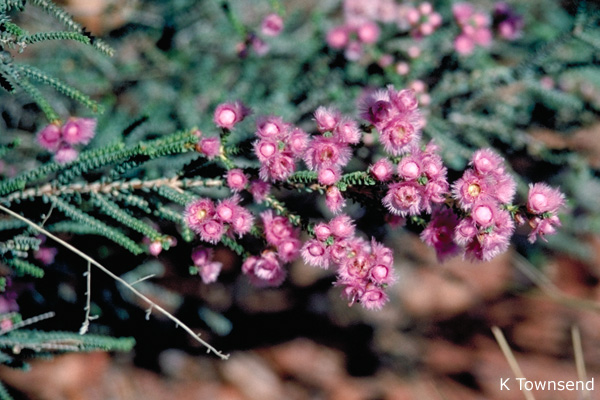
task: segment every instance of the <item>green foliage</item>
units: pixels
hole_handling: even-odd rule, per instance
[[[30,350],[36,352],[56,352],[73,351],[86,352],[102,350],[103,351],[130,351],[133,347],[135,343],[134,338],[115,338],[99,335],[90,334],[80,335],[76,333],[56,331],[50,332],[36,330],[20,329],[8,333],[0,337],[0,348],[10,351],[14,354],[18,354],[24,350]]]
[[[86,225],[95,230],[97,234],[105,237],[111,240],[134,254],[140,254],[144,251],[138,244],[123,233],[86,213],[62,199],[58,197],[53,196],[49,199],[57,209],[73,220]]]

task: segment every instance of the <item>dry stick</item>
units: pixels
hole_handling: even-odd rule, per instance
[[[127,282],[112,272],[101,264],[78,249],[54,235],[30,220],[1,205],[0,210],[26,223],[33,228],[47,236],[86,260],[90,263],[94,265],[112,278],[122,284],[142,300],[149,304],[149,310],[154,309],[174,322],[176,326],[180,326],[187,332],[197,341],[207,348],[207,352],[212,352],[221,358],[225,360],[229,358],[229,354],[224,354],[199,337],[199,334],[196,333],[176,317],[155,303],[136,289]]]
[[[491,329],[494,336],[500,347],[502,352],[506,359],[513,373],[517,379],[524,378],[524,374],[522,372],[514,355],[511,350],[509,345],[499,327],[493,326]],[[526,389],[522,392],[527,400],[536,400],[531,391]]]
[[[80,335],[84,335],[88,331],[90,322],[91,321],[98,318],[98,316],[91,316],[91,264],[88,260],[87,267],[87,272],[83,274],[86,278],[87,283],[86,284],[86,291],[85,295],[86,295],[85,319],[80,328],[79,333]]]
[[[579,328],[574,324],[571,329],[572,341],[573,342],[574,354],[577,372],[579,379],[583,382],[587,381],[587,377],[583,353],[580,333]],[[582,399],[586,400],[590,400],[590,394],[585,385],[582,394]]]

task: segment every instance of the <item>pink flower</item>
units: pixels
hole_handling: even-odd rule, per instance
[[[282,18],[278,14],[272,13],[264,18],[261,24],[261,31],[265,36],[269,36],[273,37],[279,35],[283,29],[284,24]]]
[[[469,36],[464,34],[461,34],[456,37],[454,41],[454,48],[459,54],[464,55],[469,55],[474,51],[475,47],[475,43],[473,39]]]
[[[369,284],[359,300],[361,305],[365,308],[369,310],[380,310],[383,306],[389,299],[387,295],[380,287],[373,285]]]
[[[417,185],[412,182],[402,182],[389,185],[387,194],[384,197],[382,201],[383,205],[393,214],[402,216],[411,215],[417,215],[421,212],[422,197],[421,193]]]
[[[237,101],[233,103],[223,103],[218,105],[215,110],[213,119],[216,125],[222,128],[227,129],[232,129],[235,125],[243,120],[250,112],[241,102]]]
[[[212,249],[201,246],[198,246],[192,250],[191,257],[195,266],[201,266],[208,263],[212,258]]]
[[[271,158],[275,156],[279,151],[277,142],[269,139],[262,139],[254,143],[254,147],[255,153],[260,162],[267,162]]]
[[[45,149],[52,152],[56,152],[59,148],[61,143],[61,131],[59,125],[56,123],[51,123],[38,132],[36,138],[38,143]]]
[[[284,240],[298,236],[297,232],[288,219],[282,216],[274,216],[272,209],[261,213],[261,216],[264,227],[265,237],[268,243],[277,246]]]
[[[258,56],[262,56],[268,53],[270,49],[269,45],[263,40],[255,35],[251,35],[250,38],[250,43],[254,51]]]
[[[351,40],[348,44],[344,52],[344,57],[350,61],[357,61],[362,57],[363,53],[363,47],[361,43],[357,41]]]
[[[256,180],[251,183],[250,188],[250,193],[252,194],[254,202],[261,204],[269,193],[271,188],[270,184],[266,182],[258,180]]]
[[[302,257],[305,263],[312,266],[319,267],[326,269],[329,267],[329,252],[324,243],[323,243],[318,240],[312,239],[305,242],[300,251]]]
[[[210,243],[215,244],[220,241],[225,231],[225,227],[221,221],[215,219],[211,219],[200,226],[199,231],[200,236],[202,240]]]
[[[330,237],[332,233],[330,228],[328,224],[322,222],[318,224],[314,227],[314,229],[315,237],[320,241],[325,241]]]
[[[479,174],[487,174],[496,171],[500,170],[504,171],[504,161],[501,156],[500,156],[492,150],[488,148],[484,148],[476,151],[471,158],[470,163]]]
[[[310,141],[310,138],[308,134],[299,128],[295,128],[291,133],[288,140],[287,144],[288,144],[290,150],[295,157],[301,157],[306,149]]]
[[[342,214],[330,220],[328,226],[333,236],[337,239],[342,239],[349,238],[353,236],[355,232],[355,227],[354,222],[347,214]]]
[[[481,198],[489,197],[492,189],[492,185],[489,185],[488,180],[481,177],[473,170],[469,169],[464,172],[463,176],[452,184],[453,197],[458,200],[460,207],[465,210],[469,210],[474,202]]]
[[[534,217],[528,222],[533,229],[529,235],[528,239],[530,243],[534,243],[538,235],[542,240],[547,241],[545,235],[552,235],[556,233],[555,227],[560,227],[561,225],[559,218],[555,214],[547,218]]]
[[[230,225],[234,232],[240,237],[251,231],[254,221],[254,218],[251,212],[244,207],[238,206],[235,216],[233,220]]]
[[[365,291],[365,284],[367,283],[362,280],[353,280],[346,282],[338,282],[335,284],[341,285],[345,285],[343,290],[343,294],[349,301],[348,306],[350,307],[356,302],[358,302],[363,295]]]
[[[252,256],[247,258],[242,267],[243,273],[247,275],[252,283],[256,286],[260,287],[273,286],[279,286],[285,278],[285,272],[276,257],[275,253],[271,252],[264,252],[261,257]]]
[[[222,199],[217,205],[215,209],[215,217],[219,220],[224,223],[231,223],[237,218],[238,204],[239,198]]]
[[[61,127],[62,140],[70,145],[79,144],[88,144],[94,136],[97,122],[95,118],[71,118]]]
[[[277,154],[270,158],[265,164],[261,165],[259,172],[259,177],[264,180],[281,181],[286,179],[296,170],[296,166],[294,160],[291,156],[284,154]]]
[[[337,125],[341,118],[341,113],[337,110],[320,106],[315,110],[314,114],[317,125],[317,129],[322,133],[328,131],[333,131]]]
[[[371,267],[369,271],[369,279],[373,282],[379,285],[387,284],[391,284],[395,279],[392,267],[391,266],[380,264],[378,264]]]
[[[543,183],[537,183],[535,184],[530,184],[527,203],[527,208],[530,213],[541,215],[539,214],[549,213],[556,214],[560,208],[564,205],[565,199],[564,194],[561,193],[559,189],[551,187]]]
[[[334,130],[334,135],[337,140],[342,143],[355,144],[359,144],[362,134],[355,120],[343,117],[336,126]]]
[[[362,99],[361,104],[361,117],[368,121],[379,129],[381,129],[388,123],[395,111],[390,101],[387,91],[381,90],[376,91],[376,92],[369,94]]]
[[[338,26],[328,31],[327,35],[326,40],[329,46],[335,49],[340,49],[345,48],[349,41],[349,34],[348,29],[344,26]]]
[[[184,214],[185,219],[188,226],[196,233],[200,234],[202,225],[208,221],[212,219],[215,213],[215,208],[214,204],[211,200],[206,198],[202,198],[191,203],[187,205]]]
[[[314,139],[309,145],[304,155],[304,160],[309,169],[316,170],[327,167],[332,167],[336,166],[341,167],[346,165],[349,161],[352,154],[351,150],[347,145],[337,142],[331,137],[320,136]]]
[[[278,138],[284,134],[287,130],[289,126],[280,117],[272,116],[262,116],[257,119],[257,128],[256,135],[262,139],[273,138]]]
[[[372,176],[377,180],[381,182],[385,182],[391,179],[393,175],[394,171],[394,166],[391,161],[387,158],[382,158],[368,168]]]
[[[34,252],[34,258],[39,261],[43,264],[45,265],[49,265],[53,263],[55,258],[58,251],[55,247],[50,247],[40,246],[38,250]]]
[[[335,184],[339,180],[341,176],[339,168],[335,167],[329,167],[327,168],[323,168],[318,171],[318,182],[322,184],[327,186]]]
[[[358,252],[352,256],[342,259],[341,264],[338,270],[339,280],[343,282],[360,279],[360,280],[367,279],[371,266],[368,256],[365,252]]]
[[[383,145],[386,152],[396,156],[407,152],[411,146],[418,143],[420,139],[420,129],[412,123],[409,120],[406,115],[400,115],[390,121],[380,133],[380,140]]]
[[[453,4],[452,9],[453,15],[456,20],[460,25],[464,25],[468,24],[469,20],[473,16],[474,12],[473,6],[469,3],[465,2],[461,2]]]
[[[205,284],[213,283],[217,280],[222,268],[222,263],[214,261],[213,262],[209,262],[200,266],[199,269],[200,275],[203,282]]]
[[[482,201],[474,204],[472,208],[471,216],[474,221],[481,227],[486,228],[490,226],[494,223],[497,206],[493,203],[489,201]]]
[[[453,238],[456,243],[460,245],[465,245],[474,239],[478,232],[478,230],[472,218],[468,217],[461,220],[455,228]]]
[[[411,180],[415,180],[422,174],[422,169],[420,161],[418,156],[410,155],[403,157],[398,166],[398,175],[405,180],[409,181]]]
[[[64,145],[58,149],[54,156],[54,161],[60,164],[65,164],[74,161],[77,157],[79,153],[75,149],[68,145]]]
[[[294,260],[298,257],[300,250],[302,244],[300,240],[296,238],[288,238],[281,241],[277,247],[277,254],[280,259],[284,262],[290,262]]]
[[[226,177],[227,185],[232,191],[237,192],[244,189],[248,183],[248,178],[246,174],[244,174],[243,170],[239,169],[232,169],[227,172]]]
[[[377,42],[380,34],[380,30],[378,25],[374,22],[368,21],[358,27],[357,32],[358,39],[363,43],[370,44]]]
[[[431,220],[427,226],[422,232],[420,236],[421,240],[435,249],[438,260],[442,262],[458,253],[460,249],[453,240],[454,232],[458,223],[458,219],[451,209],[445,208],[438,208],[433,214]]]
[[[386,247],[382,244],[372,239],[371,242],[371,248],[372,256],[374,259],[376,264],[380,264],[391,267],[394,261],[393,254],[392,250],[390,248]]]
[[[162,243],[159,241],[153,241],[149,246],[149,253],[153,256],[157,257],[162,251],[163,250]]]
[[[220,154],[220,150],[221,144],[219,137],[203,137],[197,145],[196,148],[197,151],[205,155],[210,161]]]

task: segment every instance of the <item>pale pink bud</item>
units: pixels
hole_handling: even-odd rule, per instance
[[[339,169],[335,168],[323,168],[318,171],[318,182],[322,184],[327,186],[335,184],[339,180],[340,176]]]
[[[96,123],[96,119],[90,118],[71,118],[61,127],[62,138],[64,142],[72,145],[77,144],[88,144],[95,135]]]
[[[219,137],[206,137],[201,139],[199,143],[196,146],[196,150],[201,153],[205,155],[209,160],[213,159],[220,154],[220,147],[221,145]]]
[[[58,150],[60,146],[61,142],[61,132],[60,128],[55,122],[46,126],[40,131],[38,133],[36,137],[38,143],[44,148],[49,151],[54,152]]]
[[[349,41],[349,34],[347,28],[340,26],[341,27],[336,27],[330,30],[327,34],[326,40],[329,46],[335,49],[340,49],[345,48]]]
[[[358,39],[362,42],[367,44],[371,44],[376,43],[378,39],[380,34],[380,30],[378,25],[373,22],[367,22],[358,27],[357,33]]]
[[[160,241],[153,241],[149,246],[149,252],[151,255],[156,257],[157,256],[161,253],[163,249],[162,245]]]
[[[261,25],[261,31],[264,35],[273,37],[279,35],[283,29],[284,23],[282,18],[278,14],[272,13],[264,18]]]
[[[55,153],[54,157],[54,161],[58,163],[59,164],[65,164],[73,161],[77,158],[78,154],[78,151],[67,145],[62,147]]]

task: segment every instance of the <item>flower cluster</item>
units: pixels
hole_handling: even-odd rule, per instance
[[[441,158],[437,153],[438,148],[431,142],[422,150],[416,146],[400,160],[396,168],[398,179],[388,184],[388,190],[382,201],[383,205],[393,214],[402,216],[411,215],[417,215],[424,211],[428,213],[432,213],[432,205],[445,202],[445,196],[449,188],[446,176],[447,171],[442,162]],[[371,173],[378,180],[385,182],[392,178],[394,166],[390,160],[384,158],[371,167]]]
[[[259,56],[263,56],[269,52],[270,48],[269,44],[253,31],[246,33],[244,41],[237,44],[237,52],[239,57],[244,58],[249,55],[248,54],[251,49]],[[263,18],[260,27],[260,34],[264,37],[276,37],[283,31],[284,25],[284,21],[282,17],[275,13],[270,13]]]
[[[508,40],[514,40],[521,36],[524,25],[523,17],[519,15],[505,2],[499,2],[494,5],[493,24],[498,35],[502,38]]]
[[[481,12],[475,10],[472,4],[465,2],[453,4],[452,10],[454,17],[462,32],[455,38],[454,45],[455,50],[460,54],[467,55],[472,53],[476,46],[481,46],[486,47],[490,45],[492,41],[492,33],[490,29],[491,22],[489,16]]]
[[[243,273],[248,276],[252,283],[260,287],[271,286],[277,286],[281,284],[285,278],[286,273],[283,268],[283,264],[291,262],[298,258],[301,245],[299,229],[293,227],[289,220],[282,216],[275,216],[271,209],[260,214],[263,224],[264,235],[269,247],[261,252],[261,256],[251,256],[247,258],[242,267]]]
[[[530,184],[527,205],[527,210],[532,216],[529,220],[529,224],[533,230],[527,239],[533,244],[536,240],[538,235],[544,240],[546,240],[544,236],[556,233],[555,227],[561,227],[560,221],[557,215],[559,209],[564,205],[565,199],[563,194],[557,189],[549,186],[543,183],[537,183],[535,184]]]
[[[221,200],[216,204],[210,199],[206,198],[202,198],[188,204],[185,211],[185,219],[188,226],[199,235],[202,240],[214,244],[221,240],[222,236],[225,234],[232,236],[235,234],[240,237],[249,232],[252,227],[254,219],[252,213],[242,206],[239,205],[240,198],[235,195],[233,197]]]
[[[513,178],[505,171],[503,158],[489,149],[481,149],[474,153],[470,162],[471,168],[467,169],[459,180],[453,183],[452,190],[453,196],[461,210],[468,213],[466,217],[460,220],[454,232],[454,242],[465,247],[465,254],[468,258],[486,261],[505,251],[508,247],[510,238],[514,230],[514,223],[510,214],[503,206],[511,203],[516,192],[516,184]]]
[[[222,269],[222,263],[217,261],[213,261],[213,253],[212,249],[201,246],[198,246],[192,250],[191,257],[194,265],[195,271],[200,274],[202,281],[206,284],[211,283],[216,281]]]
[[[318,182],[327,186],[335,184],[340,178],[342,169],[349,161],[352,155],[351,144],[356,144],[360,142],[361,134],[357,124],[354,120],[347,118],[343,118],[338,111],[319,106],[315,113],[315,117],[317,124],[317,128],[322,135],[314,138],[308,145],[303,157],[306,164],[309,169],[318,172]]]
[[[411,35],[416,38],[420,38],[431,35],[435,30],[441,26],[442,18],[440,14],[434,11],[430,2],[424,2],[415,7],[408,6],[410,7],[406,10],[406,18],[411,27]]]
[[[54,160],[58,163],[62,164],[70,162],[77,158],[78,152],[74,146],[79,145],[85,145],[89,143],[95,135],[96,123],[96,119],[90,118],[81,118],[73,117],[61,126],[59,122],[54,122],[48,125],[38,132],[36,139],[41,146],[54,154]]]
[[[257,119],[257,129],[256,134],[259,138],[254,144],[254,151],[261,164],[259,175],[262,180],[267,181],[280,181],[284,180],[296,170],[296,161],[302,157],[310,139],[308,134],[301,129],[283,121],[281,117],[270,116],[266,117],[261,117]]]
[[[302,159],[307,169],[317,173],[310,184],[325,190],[326,205],[335,215],[341,211],[345,203],[340,187],[352,191],[357,183],[350,177],[342,186],[341,181],[343,170],[351,160],[354,146],[359,145],[363,137],[358,123],[334,108],[318,107],[314,114],[317,134],[312,136],[277,116],[257,117],[256,137],[252,147],[260,165],[257,173],[254,169],[228,168],[224,177],[228,188],[234,195],[217,203],[204,197],[186,206],[185,218],[188,225],[206,242],[216,244],[225,235],[240,237],[251,230],[253,219],[251,212],[240,206],[241,196],[250,194],[256,204],[265,204],[267,210],[259,214],[263,227],[252,232],[263,238],[267,246],[263,249],[246,255],[241,269],[252,283],[260,287],[281,285],[286,275],[285,264],[292,262],[300,255],[306,264],[326,269],[332,266],[336,269],[336,285],[341,287],[350,304],[357,302],[368,309],[379,309],[389,300],[384,288],[395,281],[392,250],[374,240],[368,241],[356,235],[355,223],[348,214],[337,215],[328,222],[317,222],[309,232],[313,236],[303,243],[300,238],[301,229],[277,207],[277,215],[271,201],[267,201],[272,186],[279,189],[294,185],[294,181],[283,182],[296,170],[298,160]],[[516,183],[506,170],[503,158],[490,149],[480,149],[473,154],[467,170],[451,185],[447,178],[448,172],[433,141],[421,147],[421,131],[425,122],[419,109],[416,93],[427,94],[425,83],[414,80],[410,90],[396,90],[393,86],[363,95],[361,116],[377,130],[384,155],[367,169],[378,185],[373,193],[389,213],[390,224],[413,222],[426,225],[419,236],[423,241],[434,248],[440,261],[459,254],[469,259],[487,261],[506,250],[515,228],[515,220],[523,221],[526,214],[533,231],[529,237],[530,241],[552,234],[560,223],[557,214],[565,199],[559,191],[544,184],[532,184],[527,206],[522,208],[512,205],[516,192]],[[238,102],[220,105],[215,112],[214,122],[223,129],[230,129],[249,112]],[[209,250],[199,247],[194,262],[205,283],[215,281],[222,265],[211,261]],[[198,145],[210,159],[212,138],[203,138]],[[219,145],[220,162],[224,162],[228,152]],[[364,139],[374,140],[374,134]]]
[[[379,39],[380,31],[379,27],[375,22],[367,21],[360,24],[361,25],[346,24],[334,27],[328,31],[326,38],[328,45],[334,49],[344,49],[344,55],[348,60],[355,61],[361,58],[364,44],[373,44]]]
[[[327,223],[321,222],[314,227],[315,237],[307,241],[302,248],[301,254],[305,262],[310,265],[327,269],[330,265],[337,266],[337,278],[336,285],[344,287],[343,292],[349,301],[349,305],[358,302],[368,309],[380,309],[389,299],[383,288],[395,281],[395,276],[393,268],[393,255],[390,249],[373,240],[370,243],[359,237],[355,236],[355,227],[352,220],[349,216],[343,214],[334,218]]]

